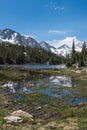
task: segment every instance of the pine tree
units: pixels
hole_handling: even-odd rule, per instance
[[[81,56],[81,66],[84,66],[87,60],[87,53],[86,44],[85,41],[82,47]]]
[[[73,40],[72,49],[71,60],[71,64],[75,64],[76,62],[76,56],[75,45],[74,38]]]

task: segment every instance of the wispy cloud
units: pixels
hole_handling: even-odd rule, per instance
[[[63,10],[64,10],[64,7],[55,6],[54,9],[55,10],[60,10],[58,11]]]
[[[69,30],[64,30],[66,31],[62,30],[51,30],[51,28],[48,32],[48,33],[53,34],[58,34],[62,35],[66,34],[73,31]]]
[[[52,2],[52,1],[44,6],[47,7],[45,8],[52,9],[54,11],[63,11],[65,8],[64,7],[59,5],[57,2]]]
[[[66,34],[66,31],[54,30],[49,30],[48,33],[57,34]]]

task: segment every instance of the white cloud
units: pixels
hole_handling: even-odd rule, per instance
[[[81,43],[80,42],[82,41],[80,41],[75,37],[77,36],[72,36],[74,37],[66,37],[65,39],[61,40],[59,40],[47,41],[49,44],[57,48],[64,44],[69,45],[67,46],[72,47],[73,40],[74,38],[75,44]]]
[[[47,32],[50,34],[56,34],[63,35],[74,31],[70,30],[51,30],[51,29]]]
[[[54,30],[49,30],[48,33],[59,34],[66,34],[67,32],[66,31]]]

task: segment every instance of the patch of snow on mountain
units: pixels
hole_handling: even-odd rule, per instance
[[[80,42],[82,43],[78,43],[76,46],[76,51],[81,52],[84,42]],[[87,48],[87,43],[85,43],[86,45]]]
[[[58,55],[60,55],[66,57],[66,55],[70,54],[71,52],[71,51],[70,47],[65,44],[61,46],[57,49]]]
[[[4,42],[8,42],[14,44],[16,43],[12,40],[14,39],[10,39],[6,38],[7,39],[0,39]]]
[[[14,40],[16,38],[17,34],[18,33],[14,33],[13,35],[12,33],[12,40]]]

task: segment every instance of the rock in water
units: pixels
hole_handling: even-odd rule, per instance
[[[24,120],[20,117],[16,116],[8,116],[3,118],[7,120],[7,123],[22,123],[23,121]]]

